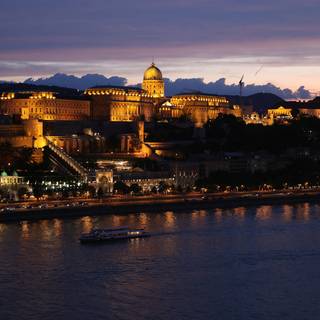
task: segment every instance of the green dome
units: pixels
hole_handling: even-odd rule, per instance
[[[12,174],[13,176],[18,177],[18,173],[14,170]]]
[[[4,171],[2,171],[1,176],[2,177],[7,177],[9,175]]]

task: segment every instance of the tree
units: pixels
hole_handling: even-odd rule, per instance
[[[10,143],[5,142],[0,144],[0,155],[1,153],[0,160],[0,168],[5,168],[7,167],[9,163],[13,164],[14,156],[13,158],[14,151]]]
[[[131,193],[137,194],[142,192],[142,187],[139,185],[135,183],[131,185],[130,188],[130,192],[133,192]]]
[[[9,196],[8,190],[4,189],[1,189],[0,187],[0,199],[7,199]]]
[[[128,194],[130,192],[130,188],[125,183],[121,181],[117,181],[114,185],[114,192],[122,194]]]
[[[87,184],[87,185],[84,186],[84,192],[88,192],[89,193],[89,197],[91,198],[95,197],[96,193],[96,191],[95,187],[91,186]]]
[[[99,188],[97,192],[97,193],[98,198],[103,198],[104,194],[104,193],[102,188]]]
[[[177,190],[178,193],[182,193],[183,191],[183,189],[181,185],[178,185],[176,190]]]
[[[158,189],[159,193],[166,193],[169,187],[164,181],[160,181]]]
[[[291,112],[292,117],[295,119],[297,119],[299,117],[300,113],[299,109],[295,108],[293,108]]]
[[[28,194],[28,189],[25,187],[21,187],[19,188],[17,193],[19,198],[21,198],[25,195]]]
[[[33,186],[33,195],[36,196],[34,197],[38,199],[43,196],[44,192],[42,186],[41,186],[37,184]]]
[[[62,192],[62,197],[66,199],[69,197],[69,191],[67,189],[63,189]]]

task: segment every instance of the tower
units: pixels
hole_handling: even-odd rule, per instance
[[[146,70],[144,74],[144,78],[142,84],[142,89],[144,89],[151,96],[155,98],[161,98],[165,96],[164,83],[161,72],[156,66],[153,62],[150,67]]]

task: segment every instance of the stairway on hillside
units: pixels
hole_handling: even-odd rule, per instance
[[[51,141],[47,138],[46,137],[47,149],[49,152],[50,160],[56,164],[58,164],[63,167],[66,171],[70,172],[70,174],[79,176],[80,177],[86,181],[88,180],[89,173],[87,169],[81,164],[68,154],[62,149],[57,146]]]

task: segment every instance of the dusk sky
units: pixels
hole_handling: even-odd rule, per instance
[[[99,73],[108,76],[116,75],[128,78],[130,84],[140,82],[144,71],[153,58],[163,72],[164,77],[173,79],[199,77],[209,82],[224,77],[228,83],[237,83],[244,72],[245,82],[261,84],[270,82],[278,86],[296,89],[302,85],[313,92],[320,92],[320,44],[319,23],[320,4],[319,0],[271,0],[267,1],[247,0],[157,0],[93,0],[89,1],[81,0],[11,0],[1,2],[0,19],[0,79],[9,80],[23,80],[28,77],[46,76],[59,72],[78,75],[89,73]]]

